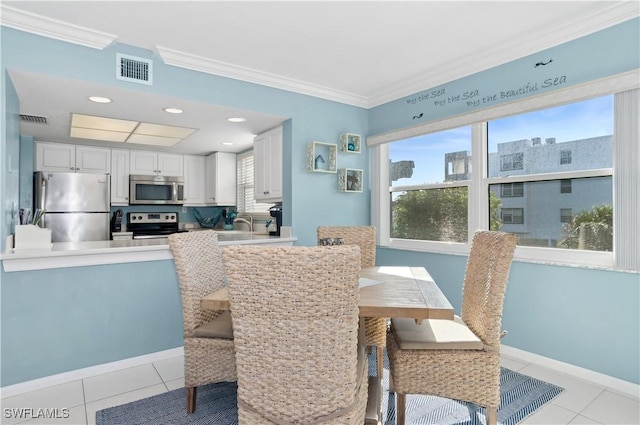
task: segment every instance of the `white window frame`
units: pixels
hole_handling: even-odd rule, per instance
[[[380,246],[396,249],[455,254],[469,254],[471,236],[477,229],[486,229],[489,222],[488,185],[521,181],[525,178],[529,181],[557,180],[599,176],[613,176],[614,222],[614,252],[607,252],[521,246],[516,247],[515,260],[560,265],[638,271],[640,267],[640,224],[636,207],[639,202],[636,186],[640,183],[640,172],[637,165],[640,157],[639,125],[637,121],[640,105],[638,69],[611,77],[530,98],[437,121],[368,137],[366,142],[370,148],[372,177],[371,221],[377,228],[377,242]],[[389,159],[389,148],[388,143],[424,134],[460,127],[472,124],[472,180],[467,182],[454,182],[454,186],[469,185],[469,242],[465,243],[407,240],[390,238],[390,193],[388,165]],[[605,169],[492,178],[486,177],[487,163],[486,122],[491,120],[580,101],[614,93],[614,132],[613,167]],[[445,183],[439,187],[451,187]],[[424,188],[435,188],[434,184]],[[625,143],[615,143],[623,139]]]

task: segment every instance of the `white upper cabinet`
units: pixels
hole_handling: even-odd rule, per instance
[[[111,173],[111,149],[106,148],[65,144],[37,142],[36,145],[36,158],[35,171],[42,171],[67,172],[90,173]]]
[[[185,184],[184,191],[184,205],[199,206],[205,205],[205,157],[198,155],[184,155],[184,180]]]
[[[159,153],[151,151],[136,151],[132,150],[130,153],[130,174],[154,175],[167,176],[184,176],[184,168],[183,155],[163,153]]]
[[[282,202],[282,187],[282,127],[278,127],[258,135],[254,140],[254,178],[255,200],[259,202]]]
[[[129,201],[129,171],[130,151],[125,149],[111,149],[111,205],[128,205]]]
[[[236,154],[232,153],[219,152],[206,156],[206,198],[205,200],[207,205],[232,206],[236,206],[236,190],[237,176],[236,171],[237,163]]]

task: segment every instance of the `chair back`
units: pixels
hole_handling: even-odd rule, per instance
[[[184,326],[184,337],[189,338],[193,336],[193,329],[217,317],[222,312],[211,310],[201,310],[200,305],[200,300],[203,296],[223,287],[225,283],[224,269],[216,232],[212,230],[177,233],[172,234],[167,238],[173,256],[179,283],[181,295]]]
[[[503,304],[510,268],[517,241],[517,235],[502,232],[490,231],[477,231],[474,235],[471,248],[466,267],[463,290],[461,317],[469,328],[487,345],[498,348],[500,339]]]
[[[361,267],[371,267],[375,266],[376,254],[376,230],[374,226],[318,226],[317,231],[318,245],[321,239],[330,238],[342,238],[345,245],[358,245],[360,248],[361,262]]]
[[[230,246],[222,249],[228,283],[230,304],[234,333],[238,382],[238,403],[240,417],[245,409],[275,423],[309,423],[314,418],[321,418],[352,405],[359,389],[358,356],[359,248],[355,246],[299,247]],[[361,362],[366,357],[362,349]]]

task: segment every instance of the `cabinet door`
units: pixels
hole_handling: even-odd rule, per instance
[[[107,148],[103,148],[86,146],[76,146],[75,152],[76,158],[76,172],[85,173],[110,173],[111,169],[111,150]]]
[[[232,153],[219,152],[215,154],[217,158],[216,177],[216,188],[217,205],[232,206],[236,206],[237,190],[236,184],[237,182],[237,174],[236,170],[237,166],[237,161],[236,154]]]
[[[158,174],[165,176],[184,176],[184,162],[183,155],[172,154],[158,153],[158,158],[157,162],[158,166]]]
[[[157,153],[149,151],[133,151],[133,149],[130,153],[130,174],[157,175],[158,166],[157,161],[158,156]]]
[[[282,201],[283,194],[282,183],[282,156],[283,152],[282,143],[282,128],[280,127],[271,132],[269,143],[270,160],[269,175],[268,179],[269,183],[268,198],[271,202],[278,202]]]
[[[185,183],[184,194],[184,201],[185,205],[203,205],[205,202],[205,157],[197,155],[184,155],[184,179]]]
[[[111,149],[111,205],[128,205],[129,201],[129,171],[130,167],[129,163],[130,159],[130,154],[129,150],[119,149]]]
[[[262,202],[278,202],[282,201],[282,128],[280,127],[257,136],[254,142],[255,200]]]
[[[76,172],[75,155],[75,145],[52,143],[36,143],[36,158],[35,171]]]
[[[205,203],[208,205],[216,205],[216,193],[217,189],[216,184],[217,162],[217,158],[215,154],[211,154],[205,157]]]
[[[217,152],[206,157],[206,201],[207,205],[227,206],[236,206],[237,177],[236,170],[236,154],[232,153]]]

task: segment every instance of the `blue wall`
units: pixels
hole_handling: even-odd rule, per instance
[[[182,346],[182,315],[178,285],[173,261],[161,261],[23,272],[1,273],[2,289],[0,304],[2,315],[1,374],[3,386],[55,374]]]
[[[640,293],[640,279],[638,274],[524,263],[515,261],[512,265],[505,299],[502,328],[508,331],[508,335],[502,340],[503,344],[638,384],[640,373],[640,315],[639,311]],[[462,300],[462,287],[467,256],[421,253],[379,247],[377,251],[377,264],[384,265],[422,266],[427,268],[459,314]]]
[[[312,140],[336,143],[341,132],[369,135],[401,128],[483,107],[463,104],[457,99],[438,107],[429,96],[433,89],[368,110],[244,82],[164,65],[152,52],[118,44],[101,51],[65,43],[1,27],[3,122],[1,164],[6,164],[9,153],[19,150],[17,98],[5,71],[12,68],[139,90],[290,117],[284,124],[284,225],[292,225],[300,245],[316,245],[315,230],[319,224],[368,224],[370,215],[369,152],[365,145],[360,155],[338,155],[338,167],[365,169],[364,193],[338,193],[336,176],[305,172],[306,144]],[[181,322],[179,294],[172,261],[8,273],[0,272],[2,386],[89,366],[181,346]],[[510,331],[505,344],[639,384],[639,280],[636,274],[531,264],[515,262],[512,270],[504,313],[504,327]],[[567,74],[566,85],[580,83],[638,67],[638,19],[602,32],[443,86],[447,96],[477,90],[486,96],[505,87]],[[454,305],[459,308],[465,257],[415,252],[379,248],[378,263],[427,266]],[[154,59],[154,86],[146,87],[114,80],[113,69],[116,51]],[[2,171],[2,239],[13,230],[7,218],[7,206],[19,196],[7,188],[14,177],[4,167]],[[532,62],[551,58],[559,68],[534,67]],[[420,123],[411,118],[418,113],[425,113]]]

